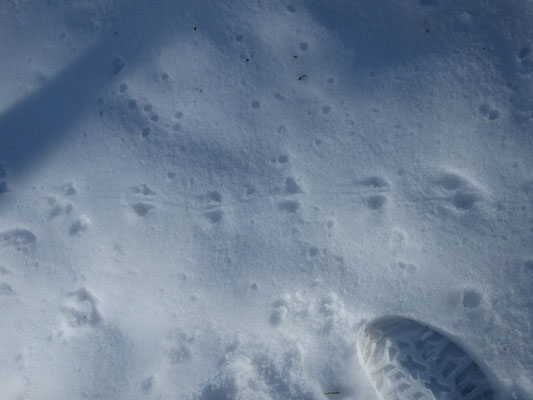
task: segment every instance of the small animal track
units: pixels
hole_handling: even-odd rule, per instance
[[[517,54],[518,60],[519,72],[525,76],[529,76],[533,71],[533,67],[532,46],[529,44],[525,44]]]
[[[310,257],[314,257],[318,255],[319,253],[319,249],[317,247],[313,246],[309,248],[308,252]]]
[[[492,109],[488,104],[484,104],[480,106],[479,111],[481,115],[487,118],[492,121],[498,119],[500,115],[499,111],[495,109]]]
[[[384,195],[376,194],[378,195],[373,195],[368,198],[367,201],[368,208],[372,210],[377,210],[381,208],[385,205],[387,199]]]
[[[288,310],[290,306],[290,297],[285,296],[279,299],[272,304],[273,308],[269,318],[269,321],[272,326],[277,326],[281,324],[287,316]]]
[[[48,197],[48,203],[51,208],[50,213],[50,218],[55,218],[61,215],[67,215],[71,213],[73,209],[73,205],[69,202],[65,202],[63,199],[54,197]],[[70,197],[76,194],[76,190],[73,183],[65,183],[54,188],[54,190],[59,196],[66,197]]]
[[[389,186],[388,182],[384,179],[380,177],[376,176],[372,176],[357,182],[356,181],[356,185],[360,185],[368,188],[377,189],[387,189]]]
[[[124,61],[119,57],[115,57],[112,61],[112,70],[111,68],[112,75],[117,75],[123,70],[126,65]]]
[[[208,199],[217,203],[221,203],[222,201],[222,195],[217,191],[208,191],[207,194]]]
[[[376,319],[367,326],[361,336],[360,347],[360,357],[376,389],[385,400],[456,400],[491,400],[495,398],[495,392],[486,375],[468,353],[445,335],[423,324],[406,318],[392,316]]]
[[[162,130],[172,129],[175,133],[181,131],[182,125],[174,119],[181,119],[184,115],[182,111],[176,111],[173,116],[171,116],[165,113],[159,114],[155,109],[154,105],[149,102],[143,102],[139,99],[138,101],[130,98],[127,102],[128,107],[136,113],[139,120],[143,121],[138,128],[138,132],[142,138],[146,138],[155,132]],[[160,78],[164,81],[167,81],[171,78],[166,73],[162,73]]]
[[[81,288],[75,291],[67,293],[66,304],[61,310],[66,320],[67,325],[71,327],[77,328],[86,326],[93,327],[99,324],[101,320],[101,318],[96,307],[96,300],[85,288]]]
[[[284,192],[288,194],[294,194],[301,193],[303,192],[301,188],[296,182],[294,178],[290,177],[287,177],[285,181],[284,188]]]
[[[212,224],[216,224],[220,222],[222,220],[223,216],[223,211],[217,209],[215,210],[209,211],[204,214],[205,218],[209,220]]]
[[[137,194],[141,194],[145,196],[155,195],[157,193],[150,188],[150,187],[145,184],[140,184],[142,185],[136,186],[131,188],[133,193]]]
[[[446,173],[441,175],[437,182],[443,188],[447,190],[455,190],[466,185],[466,180],[460,176],[452,173]]]
[[[0,282],[0,296],[5,295],[9,295],[13,294],[13,290],[11,286],[7,283],[3,282]]]
[[[136,215],[142,217],[147,215],[154,207],[153,205],[145,201],[146,200],[150,201],[152,196],[156,195],[156,192],[149,187],[148,185],[144,184],[139,184],[141,185],[134,186],[130,188],[131,192],[136,195],[140,201],[135,202],[130,204],[132,209]]]
[[[195,334],[187,334],[180,329],[176,329],[167,335],[167,339],[171,342],[171,346],[167,352],[168,357],[171,364],[179,364],[188,362],[191,358],[192,354],[191,347],[194,343],[196,339]]]
[[[417,270],[417,266],[411,263],[408,263],[400,261],[398,261],[397,266],[398,269],[403,273],[407,275],[410,275],[416,272]]]
[[[6,181],[5,183],[6,172],[4,164],[0,163],[0,195],[5,193],[8,192],[8,186]]]
[[[55,218],[61,215],[67,215],[71,213],[73,209],[73,208],[72,204],[68,203],[63,203],[53,198],[49,198],[48,201],[49,205],[52,207],[50,213],[50,218]]]
[[[280,194],[282,193],[289,196],[297,195],[304,192],[301,187],[296,181],[293,177],[286,177],[282,188],[278,187],[275,190],[275,192]],[[296,213],[300,206],[300,202],[297,200],[289,199],[285,199],[278,202],[277,205],[278,210],[288,213]],[[283,155],[277,159],[273,159],[273,162],[281,162],[282,164],[288,162],[288,157]]]
[[[140,387],[142,393],[144,394],[148,394],[151,392],[154,382],[154,377],[153,375],[146,378],[141,382]]]
[[[533,276],[533,260],[527,260],[523,265],[523,271],[528,274],[532,274]]]
[[[523,59],[527,57],[531,54],[531,46],[527,45],[526,46],[522,48],[518,54],[518,58],[521,59]]]
[[[478,194],[461,191],[457,191],[452,198],[452,202],[455,207],[461,210],[467,210],[471,209],[476,201],[480,200]]]
[[[24,248],[30,245],[35,242],[37,238],[31,231],[24,229],[16,228],[11,230],[0,232],[0,247],[10,247],[18,249]]]
[[[256,190],[253,184],[249,183],[248,183],[244,185],[246,195],[249,196],[253,195],[256,191]]]
[[[82,232],[87,230],[91,224],[91,221],[87,215],[80,215],[74,222],[71,226],[69,230],[70,235],[74,236],[79,234]]]
[[[146,216],[150,210],[154,208],[155,207],[150,204],[140,202],[132,204],[131,203],[131,207],[133,211],[134,211],[136,215],[142,217],[142,216]]]
[[[212,190],[203,195],[198,196],[199,201],[203,204],[202,208],[206,210],[203,215],[211,224],[217,224],[221,222],[224,215],[224,211],[219,208],[222,204],[223,197],[221,193],[215,190]]]
[[[300,203],[298,201],[294,200],[283,200],[279,202],[278,203],[278,209],[285,212],[290,213],[295,213],[298,209],[300,207]]]
[[[181,345],[178,347],[170,350],[168,355],[170,360],[171,364],[177,364],[187,362],[191,357],[191,353],[189,349],[186,345]]]
[[[286,155],[280,155],[277,160],[279,163],[283,164],[288,162],[288,156]]]
[[[443,173],[436,181],[437,185],[449,196],[446,198],[457,210],[466,211],[474,208],[476,202],[483,200],[478,189],[465,178],[457,174],[447,172],[449,173]]]
[[[380,193],[390,190],[389,189],[389,184],[384,178],[377,176],[371,176],[361,180],[353,181],[354,185],[360,189],[363,193],[365,192],[369,194],[366,198],[366,204],[369,210],[375,211],[380,209],[384,207],[387,201],[387,197]]]
[[[476,308],[482,303],[483,299],[483,298],[482,294],[477,291],[473,289],[467,289],[463,291],[462,304],[465,309],[472,309]]]
[[[74,184],[69,182],[61,185],[57,187],[56,188],[57,193],[63,196],[67,197],[76,194],[76,190]]]

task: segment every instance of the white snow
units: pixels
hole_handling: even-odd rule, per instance
[[[261,399],[379,399],[358,355],[362,328],[376,317],[393,315],[416,319],[448,334],[482,364],[502,399],[533,400],[533,3],[528,0],[388,0],[233,0],[229,1],[3,0],[0,5],[0,399]]]

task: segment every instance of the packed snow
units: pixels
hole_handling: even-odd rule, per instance
[[[0,399],[358,400],[424,399],[475,398],[533,400],[533,2],[529,0],[209,0],[1,0],[0,13]],[[387,351],[390,363],[383,369],[378,358]],[[471,378],[477,382],[476,389],[464,385]],[[447,363],[456,356],[465,366]],[[445,341],[447,351],[431,346]]]

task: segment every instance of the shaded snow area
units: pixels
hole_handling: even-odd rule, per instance
[[[1,0],[0,15],[0,398],[10,400],[124,399],[229,400],[448,400],[533,399],[533,2],[529,0],[156,0]]]

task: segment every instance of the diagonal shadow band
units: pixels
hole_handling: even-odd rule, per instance
[[[46,155],[65,139],[67,133],[88,115],[89,107],[104,90],[148,58],[146,54],[149,49],[157,49],[168,33],[165,28],[174,15],[179,2],[162,1],[159,10],[166,20],[159,25],[154,23],[158,15],[149,11],[154,7],[150,2],[141,1],[134,3],[123,0],[117,0],[104,7],[92,23],[100,30],[98,40],[36,91],[17,102],[8,109],[0,113],[0,162],[8,165],[10,179],[17,179],[28,175],[37,168]]]
[[[158,49],[166,42],[175,41],[178,35],[184,40],[192,40],[187,35],[200,34],[192,30],[193,24],[202,24],[206,28],[200,33],[219,45],[228,46],[221,32],[226,32],[233,7],[210,0],[198,2],[190,0],[163,0],[155,5],[149,1],[130,2],[125,0],[116,0],[110,13],[100,16],[99,25],[104,27],[99,40],[36,91],[22,99],[0,114],[0,163],[8,166],[10,179],[19,179],[35,171],[48,153],[59,145],[79,122],[89,115],[90,107],[100,93],[142,63],[149,62]]]
[[[18,102],[0,116],[0,160],[8,164],[12,175],[17,176],[27,172],[28,167],[36,162],[63,139],[66,133],[85,113],[88,105],[94,100],[96,94],[116,79],[127,65],[119,56],[109,56],[109,46],[105,40],[101,40],[86,51],[36,92]],[[133,60],[129,58],[127,63],[131,66]]]

